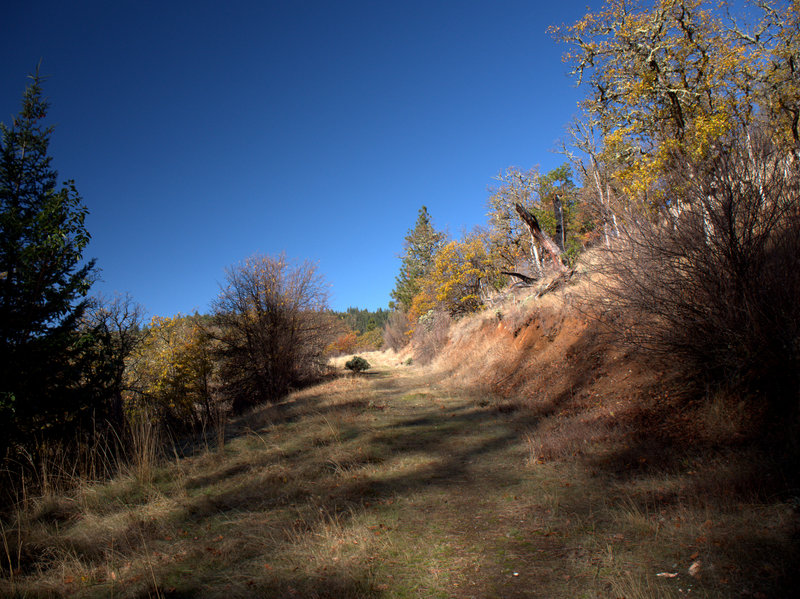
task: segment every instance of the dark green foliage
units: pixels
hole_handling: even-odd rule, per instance
[[[348,329],[355,331],[361,335],[372,330],[383,327],[388,320],[391,312],[380,308],[376,311],[370,311],[366,309],[360,309],[356,307],[349,307],[346,312],[334,312],[335,315],[347,325]]]
[[[569,164],[565,163],[540,178],[539,185],[539,205],[534,205],[531,209],[544,231],[548,233],[564,253],[564,257],[568,263],[573,264],[583,248],[582,238],[593,229],[593,224],[582,209],[578,201],[578,191],[572,179],[573,174]],[[559,220],[563,220],[563,230],[560,226]],[[559,212],[563,219],[558,218]]]
[[[361,372],[369,369],[371,366],[367,360],[359,356],[355,356],[345,364],[345,368],[354,372]]]
[[[96,339],[92,330],[81,330],[79,325],[86,306],[86,295],[92,282],[95,261],[83,262],[81,254],[91,238],[84,225],[87,211],[71,180],[59,186],[47,151],[53,128],[42,124],[49,106],[42,96],[41,81],[37,73],[23,96],[22,110],[9,128],[2,124],[2,146],[0,150],[0,410],[7,429],[5,438],[63,431],[67,426],[76,424],[79,414],[90,412],[97,397],[85,385],[96,365]]]
[[[494,264],[500,270],[520,272],[536,279],[541,273],[541,263],[535,263],[535,253],[532,249],[530,233],[514,208],[517,203],[533,214],[544,232],[553,240],[562,252],[562,260],[572,265],[591,238],[595,223],[582,196],[583,191],[574,184],[570,164],[564,164],[541,176],[536,169],[524,171],[512,167],[498,177],[500,184],[493,192],[489,199],[490,216],[489,247]],[[542,248],[538,248],[540,262],[548,260]],[[501,277],[494,282],[501,284],[505,282]]]
[[[432,267],[435,255],[444,244],[446,237],[444,233],[436,231],[426,207],[424,205],[419,211],[418,217],[414,228],[410,230],[405,239],[401,268],[396,280],[395,289],[391,292],[391,296],[394,301],[390,303],[390,308],[395,308],[406,312],[410,309],[413,299],[420,292],[420,280]]]

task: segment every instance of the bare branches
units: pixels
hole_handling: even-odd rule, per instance
[[[335,333],[335,320],[327,312],[327,286],[314,265],[307,262],[297,265],[291,264],[283,255],[276,258],[256,255],[227,271],[227,282],[214,306],[215,325],[212,332],[221,343],[220,355],[226,392],[233,401],[234,409],[239,410],[259,402],[279,399],[291,386],[304,383],[318,375],[322,366],[322,350],[332,341]]]
[[[785,170],[786,155],[765,138],[756,135],[750,148],[742,140],[723,155],[670,173],[676,200],[686,207],[678,212],[662,211],[660,220],[631,214],[622,222],[620,239],[613,245],[606,267],[612,284],[607,288],[609,298],[630,317],[624,335],[639,348],[683,362],[709,381],[735,381],[767,392],[776,409],[797,409],[797,374],[800,370],[800,304],[800,200],[797,170]]]

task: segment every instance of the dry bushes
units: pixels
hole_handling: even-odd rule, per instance
[[[447,312],[437,311],[432,310],[422,317],[414,329],[412,340],[415,360],[422,365],[430,363],[447,344],[452,319]]]
[[[390,315],[388,320],[384,327],[383,333],[384,343],[385,347],[397,352],[407,345],[410,339],[408,332],[411,328],[411,323],[406,313],[397,309]]]
[[[324,350],[335,337],[335,323],[325,311],[327,304],[327,287],[315,266],[309,263],[294,265],[282,256],[276,258],[256,255],[227,272],[227,283],[214,306],[215,326],[210,330],[221,346],[219,355],[223,392],[231,401],[235,411],[266,401],[273,401],[285,395],[290,387],[306,383],[319,377],[325,366]]]
[[[702,379],[713,384],[730,383],[765,397],[776,414],[796,416],[800,367],[800,213],[797,162],[773,151],[766,143],[745,148],[737,146],[732,151],[698,166],[687,163],[673,173],[668,185],[672,195],[668,207],[657,219],[641,214],[629,216],[620,228],[620,238],[610,251],[604,268],[609,277],[605,290],[609,301],[626,316],[624,337],[638,348],[683,364]]]

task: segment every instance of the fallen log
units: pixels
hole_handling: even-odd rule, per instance
[[[537,280],[537,278],[531,277],[527,275],[520,273],[509,271],[501,271],[500,275],[501,274],[510,276],[518,278],[522,282],[526,284],[530,285],[534,284]]]

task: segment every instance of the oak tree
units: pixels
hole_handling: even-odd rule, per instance
[[[793,0],[777,8],[770,2],[755,2],[762,16],[753,27],[738,23],[725,9],[702,0],[659,0],[654,2],[607,0],[600,10],[591,12],[572,26],[553,28],[555,35],[571,47],[566,56],[579,83],[589,86],[590,95],[583,103],[583,120],[573,128],[578,148],[589,156],[590,167],[583,169],[597,188],[603,204],[610,208],[614,197],[624,197],[628,208],[638,209],[664,205],[670,201],[670,193],[661,174],[678,165],[711,159],[724,153],[740,133],[756,127],[771,132],[797,154],[799,148],[798,121],[800,114],[800,34],[798,30],[800,4]]]
[[[462,241],[452,241],[444,246],[438,253],[430,270],[420,281],[420,290],[413,300],[409,316],[416,321],[432,310],[446,311],[450,316],[458,316],[477,311],[483,304],[484,290],[495,271],[492,265],[483,239],[477,235]]]

